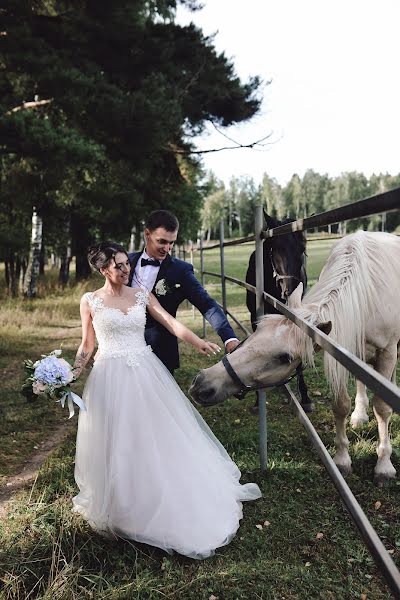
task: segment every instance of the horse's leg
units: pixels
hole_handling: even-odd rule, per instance
[[[344,476],[351,473],[352,469],[351,464],[351,459],[348,451],[349,443],[346,431],[346,420],[351,408],[351,400],[345,388],[339,395],[336,402],[334,402],[333,407],[334,417],[335,415],[336,430],[335,441],[336,453],[334,457],[334,462]]]
[[[396,476],[396,471],[392,464],[390,459],[392,451],[389,435],[389,424],[392,413],[392,408],[376,395],[373,396],[373,408],[375,416],[377,420],[379,437],[378,438],[377,450],[378,460],[374,470],[374,481],[377,485],[381,486],[388,482]],[[384,376],[391,380],[397,361],[397,346],[378,352],[375,366],[376,370]]]
[[[307,413],[311,413],[314,409],[314,405],[309,397],[308,393],[308,389],[304,379],[303,371],[299,370],[297,373],[298,388],[301,398],[301,403],[303,410]]]
[[[369,404],[369,400],[367,395],[366,388],[365,384],[357,380],[357,391],[355,399],[355,408],[351,416],[350,422],[352,427],[356,428],[368,422],[369,418],[367,412]]]

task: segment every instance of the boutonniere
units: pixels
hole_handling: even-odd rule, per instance
[[[177,289],[181,287],[181,285],[177,283],[178,284],[171,284],[167,282],[165,278],[163,278],[158,281],[154,289],[156,295],[159,296],[164,296],[167,294],[171,293]]]

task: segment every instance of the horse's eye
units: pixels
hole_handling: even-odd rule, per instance
[[[276,359],[279,363],[283,364],[287,364],[291,362],[291,358],[289,354],[285,353],[277,356]]]

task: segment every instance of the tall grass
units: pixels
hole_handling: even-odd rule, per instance
[[[71,498],[77,492],[73,476],[75,431],[47,460],[33,487],[16,495],[9,506],[7,517],[0,520],[0,596],[1,600],[22,599],[131,599],[149,600],[169,598],[207,600],[213,596],[221,600],[307,600],[322,599],[349,600],[364,597],[373,600],[389,599],[391,595],[350,520],[304,431],[279,392],[268,392],[268,472],[264,474],[259,471],[257,419],[249,410],[255,400],[253,394],[240,403],[236,398],[201,412],[241,469],[243,482],[254,481],[260,485],[264,498],[244,506],[244,517],[238,534],[231,544],[206,561],[195,561],[132,542],[106,540],[93,532],[81,517],[71,512]],[[67,357],[73,358],[79,339],[79,299],[84,291],[98,287],[98,279],[60,292],[56,290],[33,301],[6,301],[3,305],[0,367],[7,375],[2,377],[0,436],[0,472],[5,476],[17,472],[47,434],[67,419],[60,407],[39,401],[36,405],[27,405],[19,392],[22,358],[38,356],[62,344]],[[355,474],[349,477],[349,484],[396,562],[400,559],[399,482],[380,490],[372,484],[377,430],[374,420],[357,432],[349,432]],[[316,408],[311,417],[325,444],[332,449],[334,433],[328,385],[324,378],[319,355],[316,370],[305,373]],[[178,382],[185,392],[195,374],[213,360],[196,355],[191,347],[181,344],[182,367],[178,373]],[[228,274],[243,278],[249,250],[237,248],[226,262]],[[229,285],[229,305],[245,322],[244,290]],[[178,316],[190,327],[201,333],[201,319],[184,305]],[[400,436],[399,416],[392,420],[394,463],[398,465]],[[212,258],[211,250],[206,269],[218,271],[218,256]],[[218,296],[217,284],[214,279],[211,294]],[[209,327],[208,338],[218,341]],[[320,245],[321,262],[326,248]]]

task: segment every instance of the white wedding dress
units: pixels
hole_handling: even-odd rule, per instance
[[[255,483],[239,484],[240,471],[199,414],[184,395],[167,369],[146,344],[144,334],[148,293],[141,290],[136,293],[135,303],[125,312],[104,305],[101,299],[88,292],[85,297],[90,307],[98,343],[98,353],[85,387],[83,398],[88,411],[79,414],[75,470],[75,476],[80,492],[73,498],[74,510],[82,514],[95,530],[159,547],[168,552],[174,551],[192,558],[203,559],[213,554],[215,549],[229,543],[237,531],[242,514],[242,501],[258,499],[262,494]]]

